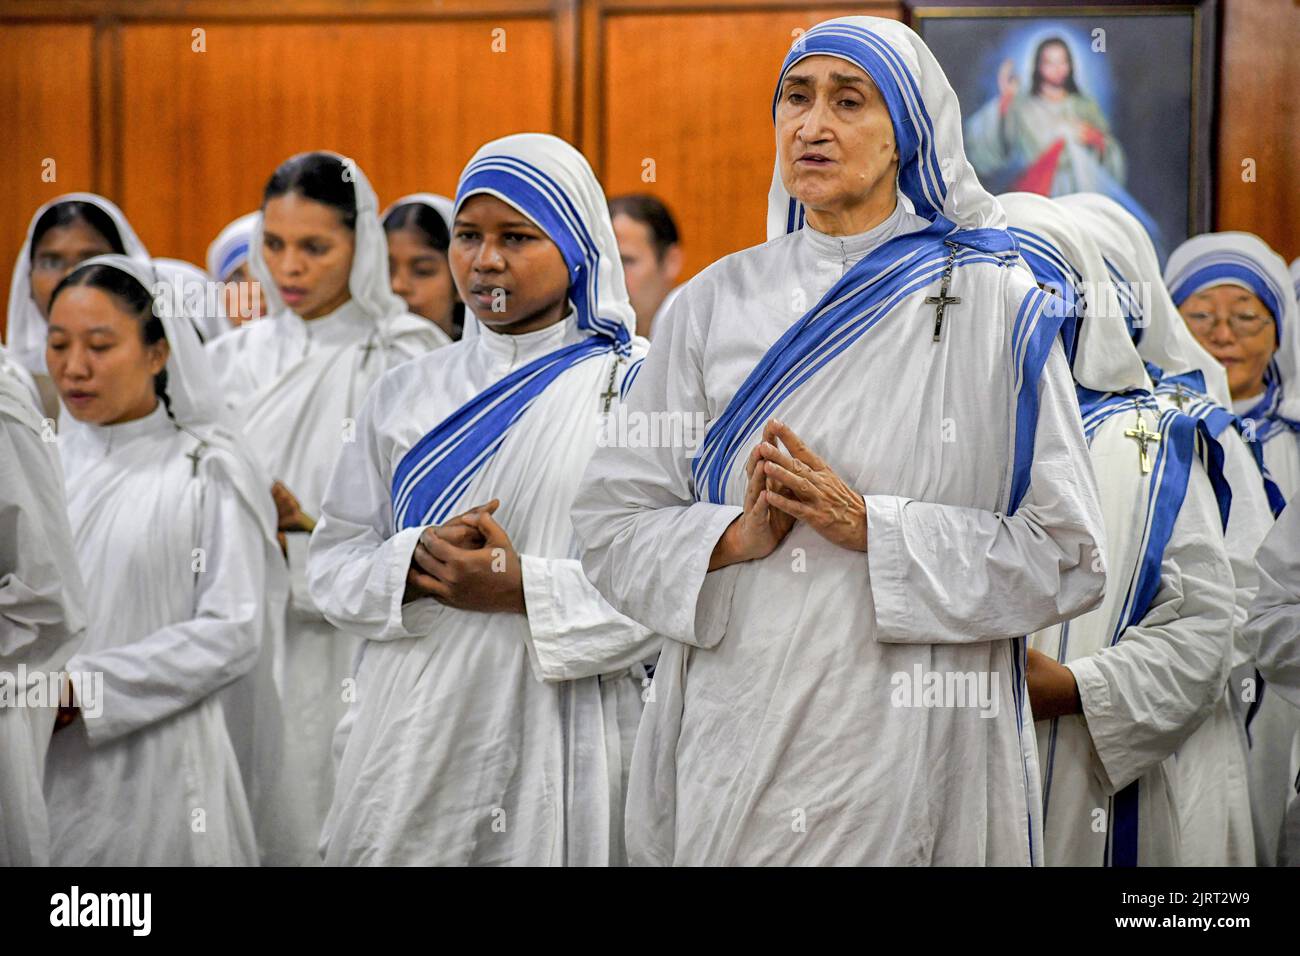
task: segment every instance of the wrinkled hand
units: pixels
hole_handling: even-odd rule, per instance
[[[487,505],[478,507],[442,525],[424,530],[414,551],[407,581],[407,598],[429,596],[451,607],[466,610],[525,613],[521,562],[505,530],[491,517],[499,502],[495,500]]]
[[[755,446],[747,462],[746,469],[748,477],[742,514],[729,525],[717,542],[711,555],[708,571],[713,571],[728,565],[762,558],[773,552],[794,525],[794,519],[787,514],[770,507],[770,496],[776,486],[770,477],[766,465],[759,456],[759,446]]]
[[[1026,679],[1034,721],[1046,720],[1068,715],[1082,713],[1082,706],[1074,674],[1069,668],[1040,652],[1031,649],[1027,650]]]
[[[851,488],[786,425],[774,419],[764,428],[764,441],[758,446],[757,453],[768,474],[778,486],[767,491],[768,500],[773,507],[793,518],[808,524],[828,541],[850,550],[867,551],[867,528],[866,505],[862,496]],[[777,444],[778,439],[789,453],[783,452]]]

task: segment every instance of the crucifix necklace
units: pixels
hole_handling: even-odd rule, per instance
[[[1137,428],[1124,431],[1124,435],[1133,439],[1139,444],[1140,465],[1143,474],[1150,473],[1152,465],[1147,450],[1148,443],[1158,443],[1161,439],[1160,433],[1147,431],[1144,420],[1139,412]]]
[[[603,405],[603,413],[609,413],[613,399],[618,396],[618,392],[615,387],[616,376],[618,368],[622,361],[622,357],[616,357],[611,367],[607,390],[599,396],[604,400]]]
[[[946,306],[960,304],[962,298],[949,296],[949,288],[957,247],[954,243],[948,242],[949,254],[941,280],[941,286],[938,296],[929,296],[925,298],[924,303],[936,306],[933,341],[940,341]]]

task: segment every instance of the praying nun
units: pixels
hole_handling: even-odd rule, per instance
[[[1000,205],[978,182],[964,155],[957,98],[932,53],[908,27],[881,18],[851,17],[823,22],[800,36],[780,67],[772,105],[777,156],[768,206],[768,242],[717,261],[684,286],[627,396],[628,416],[680,415],[709,423],[700,448],[611,446],[596,450],[573,510],[588,573],[613,606],[666,637],[640,728],[629,785],[628,850],[633,864],[1037,864],[1042,858],[1038,765],[1025,685],[1025,635],[1086,611],[1102,597],[1101,517],[1071,380],[1045,293],[1020,263]]]

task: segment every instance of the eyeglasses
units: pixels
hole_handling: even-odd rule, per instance
[[[1253,313],[1235,313],[1226,317],[1227,324],[1237,338],[1247,338],[1258,334],[1267,327],[1271,327],[1274,321],[1270,316]],[[1220,315],[1204,312],[1192,312],[1184,316],[1185,322],[1193,331],[1203,335],[1211,333],[1218,326]]]

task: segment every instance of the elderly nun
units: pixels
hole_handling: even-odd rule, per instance
[[[1000,204],[981,187],[963,153],[957,99],[931,52],[909,28],[892,21],[852,16],[819,24],[798,39],[779,70],[773,104],[777,153],[768,213],[769,241],[714,263],[684,286],[628,396],[628,416],[676,415],[709,423],[701,447],[610,445],[592,459],[573,512],[589,574],[614,607],[667,637],[640,729],[629,788],[628,846],[634,864],[1034,864],[1042,861],[1038,766],[1025,682],[1025,635],[1090,609],[1102,597],[1101,516],[1068,368],[1045,294],[1019,262]]]

